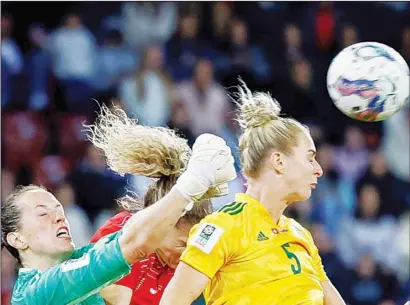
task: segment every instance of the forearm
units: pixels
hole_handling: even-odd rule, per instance
[[[168,232],[172,229],[183,214],[185,208],[189,202],[174,186],[167,195],[151,206],[137,213],[130,218],[123,230],[123,234],[120,239],[120,244],[124,257],[128,263],[133,263],[147,256],[155,250]]]
[[[129,305],[132,297],[132,289],[129,288],[124,286],[113,284],[101,290],[100,293],[107,305]]]

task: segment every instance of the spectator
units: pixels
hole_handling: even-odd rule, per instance
[[[61,82],[68,105],[69,112],[77,112],[85,114],[89,114],[93,111],[94,105],[91,99],[93,93],[92,86],[96,73],[96,59],[97,57],[95,39],[92,33],[83,25],[81,17],[75,13],[70,13],[65,17],[63,26],[54,31],[50,36],[48,43],[48,48],[52,57],[53,71],[58,80]]]
[[[211,26],[208,25],[204,26],[205,37],[209,40],[211,40],[214,46],[218,51],[223,52],[229,47],[230,34],[231,28],[232,17],[233,13],[232,11],[232,7],[231,3],[218,1],[219,2],[212,2],[211,6],[211,20],[212,18]]]
[[[319,251],[322,261],[324,267],[327,275],[331,281],[342,295],[345,295],[349,288],[349,284],[346,280],[348,273],[344,267],[342,262],[337,253],[332,237],[323,225],[317,224],[311,227],[310,230],[315,243]]]
[[[48,35],[44,26],[40,24],[33,24],[29,29],[29,38],[33,47],[28,56],[27,64],[29,83],[29,109],[36,111],[42,110],[49,106],[50,98],[48,93],[49,85],[49,81],[51,70],[51,59],[45,48]]]
[[[304,56],[302,48],[302,42],[301,33],[299,27],[294,24],[289,24],[285,26],[284,31],[285,53],[285,57],[288,62],[291,63],[299,62],[303,60],[305,56]]]
[[[16,178],[14,174],[10,171],[6,169],[2,169],[1,174],[1,202],[3,203],[8,196],[14,189],[16,185]]]
[[[371,255],[362,255],[359,259],[354,270],[353,271],[349,280],[349,291],[346,295],[346,300],[349,304],[360,305],[395,305],[394,299],[398,291],[399,285],[396,277],[383,273],[381,269],[374,260]]]
[[[401,254],[400,259],[401,257],[401,264],[402,268],[400,268],[398,275],[401,282],[410,282],[410,268],[409,264],[410,258],[410,244],[407,242],[409,237],[410,227],[410,208],[408,208],[406,212],[399,218],[398,230],[396,236],[396,247],[397,251]],[[409,291],[410,285],[407,285],[407,294]]]
[[[386,121],[383,122],[384,128],[384,137],[382,142],[384,156],[387,164],[394,176],[407,185],[403,187],[408,187],[408,183],[410,182],[410,158],[408,157],[410,154],[410,141],[409,137],[410,123],[410,105],[408,105]]]
[[[73,171],[68,179],[72,185],[76,195],[77,204],[85,211],[92,222],[97,218],[99,214],[107,210],[111,210],[116,208],[115,200],[123,195],[124,195],[127,182],[126,178],[124,178],[107,170],[107,166],[103,156],[100,153],[94,146],[89,145],[87,149],[86,155],[83,160]]]
[[[181,18],[178,31],[170,41],[168,41],[165,47],[166,51],[166,62],[167,68],[170,72],[174,81],[178,82],[186,80],[192,77],[194,68],[200,58],[214,59],[216,55],[215,51],[205,42],[198,38],[199,16],[192,14],[186,15]]]
[[[297,62],[292,65],[291,74],[292,79],[295,85],[301,89],[305,90],[306,91],[310,90],[312,85],[312,70],[310,65],[309,62],[305,61],[300,61],[298,62]]]
[[[163,64],[163,56],[159,47],[150,47],[144,51],[140,67],[134,75],[121,81],[119,88],[119,98],[121,99],[127,113],[131,117],[138,119],[141,124],[153,126],[166,124],[169,118],[170,105],[172,101],[173,87],[170,79],[164,69]]]
[[[344,263],[348,266],[352,267],[359,263],[358,259],[363,255],[369,254],[375,259],[378,264],[397,272],[401,267],[400,263],[401,257],[399,251],[386,251],[386,245],[391,244],[397,230],[397,225],[392,217],[380,215],[380,194],[376,187],[372,185],[366,185],[360,190],[357,209],[353,218],[345,217],[341,224],[337,239],[338,243],[338,250]]]
[[[124,2],[122,5],[122,13],[124,34],[125,42],[138,54],[151,45],[161,45],[170,39],[176,27],[178,15],[177,8],[177,4],[172,2],[144,2],[135,1],[131,2]]]
[[[320,118],[320,113],[321,105],[318,105],[319,102],[315,100],[316,94],[312,81],[313,79],[313,73],[311,64],[306,59],[292,64],[288,69],[288,75],[276,83],[274,96],[282,103],[283,113],[292,113],[292,116],[299,120],[306,122],[312,119],[316,119]]]
[[[349,180],[344,179],[338,175],[334,168],[335,161],[335,157],[333,149],[330,145],[324,144],[318,150],[318,162],[322,165],[323,175],[315,191],[312,195],[312,201],[314,202],[312,210],[311,219],[312,223],[317,223],[323,225],[326,230],[331,237],[337,236],[341,221],[345,217],[352,216],[356,206],[354,186]]]
[[[137,64],[137,56],[124,45],[122,35],[118,30],[110,30],[107,34],[103,44],[98,50],[97,73],[94,86],[99,91],[114,96],[116,95],[117,87],[122,78],[127,76],[136,70]]]
[[[354,44],[359,42],[359,36],[357,28],[354,25],[350,24],[345,24],[342,29],[341,38],[341,46],[340,50],[341,50]]]
[[[249,76],[253,84],[257,83],[262,84],[266,83],[270,80],[271,72],[269,63],[262,48],[257,45],[251,45],[249,42],[249,35],[247,26],[242,20],[234,20],[231,29],[230,45],[228,52],[230,63],[230,74],[231,83],[236,83],[237,76],[240,75],[249,82]]]
[[[315,20],[315,27],[316,45],[319,50],[324,51],[330,51],[334,49],[336,45],[336,38],[337,16],[334,7],[333,3],[325,1],[319,3],[316,13]]]
[[[222,87],[214,79],[213,70],[213,66],[211,62],[207,60],[200,60],[195,67],[195,74],[192,80],[182,83],[178,89],[178,98],[187,106],[189,121],[189,127],[195,136],[205,132],[209,132],[220,135],[225,124],[226,116],[228,110],[229,104],[226,93]]]
[[[192,147],[193,143],[194,145],[195,138],[189,126],[190,122],[189,114],[188,109],[188,105],[178,100],[172,104],[171,109],[170,119],[167,125],[172,128],[178,131],[178,133],[185,137],[188,141],[188,144]]]
[[[2,96],[1,94],[2,103],[2,107],[8,105],[12,102],[13,96],[13,88],[14,81],[15,76],[21,73],[23,68],[23,57],[20,48],[16,43],[12,36],[13,32],[13,20],[11,16],[7,15],[2,15],[1,20],[1,65],[2,69],[1,88]]]
[[[376,151],[370,155],[370,163],[368,168],[363,176],[357,181],[356,188],[358,193],[363,186],[363,185],[370,184],[375,185],[380,192],[381,198],[380,214],[384,215],[388,215],[397,216],[402,213],[403,208],[403,204],[398,196],[394,196],[394,185],[398,182],[394,181],[396,180],[390,172],[387,167],[385,159],[381,151]]]
[[[355,183],[364,173],[368,165],[369,152],[367,150],[363,132],[357,127],[353,126],[349,126],[345,133],[345,137],[344,146],[339,147],[335,151],[335,162],[336,169],[340,176]]]
[[[93,234],[93,229],[87,216],[83,209],[78,206],[75,202],[75,195],[72,186],[68,183],[63,182],[58,186],[54,192],[55,196],[60,202],[63,205],[66,217],[70,223],[70,233],[77,248],[84,246],[88,244]]]
[[[402,37],[401,54],[404,58],[409,66],[410,66],[410,27],[407,27],[403,30]]]

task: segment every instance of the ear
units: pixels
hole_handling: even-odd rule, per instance
[[[276,152],[272,152],[269,159],[270,167],[275,171],[277,175],[281,175],[284,173],[285,169],[285,163],[284,156],[281,152],[275,151]]]
[[[12,232],[8,234],[6,238],[8,244],[13,247],[19,250],[24,250],[28,248],[28,245],[24,237],[21,233],[17,232]]]

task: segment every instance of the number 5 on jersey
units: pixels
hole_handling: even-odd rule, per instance
[[[301,273],[301,265],[299,260],[295,254],[286,248],[290,248],[290,244],[288,243],[286,243],[281,246],[284,251],[289,259],[294,259],[296,263],[296,267],[294,264],[291,264],[291,269],[292,271],[295,275]]]

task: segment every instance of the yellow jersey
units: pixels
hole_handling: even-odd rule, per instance
[[[187,247],[180,260],[212,279],[203,293],[207,304],[218,305],[323,305],[324,296],[321,282],[328,280],[317,249],[309,232],[293,219],[282,216],[277,225],[273,220],[268,211],[260,202],[245,194],[237,194],[235,202],[225,205],[218,211],[206,217],[190,231]]]

